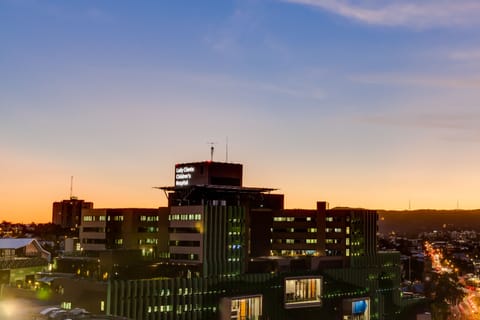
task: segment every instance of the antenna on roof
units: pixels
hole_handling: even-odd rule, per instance
[[[70,199],[73,199],[73,176],[71,176],[70,187]]]
[[[210,144],[210,157],[211,155],[210,161],[214,162],[213,161],[214,149],[214,145],[217,143],[213,142],[209,142],[206,144]]]
[[[228,162],[228,135],[226,138],[226,158],[225,162]]]

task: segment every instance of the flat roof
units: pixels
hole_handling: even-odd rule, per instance
[[[212,185],[208,185],[204,184],[202,185],[198,185],[176,186],[152,187],[154,188],[166,191],[176,191],[190,189],[206,189],[214,191],[234,192],[239,193],[258,193],[269,192],[279,190],[274,188],[258,187],[248,187],[234,186]]]
[[[243,164],[239,163],[228,162],[216,161],[210,161],[206,160],[208,161],[187,162],[176,163],[175,166],[190,165],[195,165],[206,164],[208,165],[213,164],[228,165],[243,166]]]

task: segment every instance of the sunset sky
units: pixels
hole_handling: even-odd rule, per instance
[[[278,188],[285,195],[287,208],[313,208],[317,200],[326,200],[333,206],[397,209],[417,208],[480,208],[480,2],[476,0],[406,0],[400,1],[308,0],[128,1],[0,0],[0,220],[19,222],[50,222],[52,203],[70,197],[70,176],[74,176],[74,196],[93,202],[95,207],[155,207],[167,205],[164,193],[151,187],[173,185],[175,163],[209,160],[209,142],[217,142],[214,160],[225,161],[228,136],[228,161],[244,164],[244,185]]]

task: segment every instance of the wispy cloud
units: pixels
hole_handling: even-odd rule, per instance
[[[453,51],[449,53],[448,57],[453,60],[457,61],[466,62],[476,62],[480,61],[480,49],[476,48],[478,49],[461,50]]]
[[[359,120],[374,124],[393,125],[413,127],[417,127],[437,129],[468,130],[476,129],[478,121],[480,120],[480,114],[476,113],[449,113],[415,112],[402,112],[404,113],[388,114],[380,114],[361,117]]]
[[[451,26],[475,26],[480,24],[478,17],[480,14],[480,2],[475,0],[404,0],[400,1],[384,0],[361,1],[347,0],[280,0],[285,2],[294,3],[319,8],[361,22],[374,25],[395,26],[414,28],[425,28]]]
[[[358,116],[354,120],[371,125],[404,128],[409,131],[418,131],[419,130],[432,133],[440,140],[444,140],[456,142],[480,142],[480,131],[477,124],[480,120],[480,113],[476,112],[462,111],[456,113],[443,111],[438,112],[423,110],[414,110],[417,108],[406,108],[409,110],[399,110],[395,112],[390,112]]]
[[[257,35],[260,31],[259,22],[256,16],[251,10],[238,8],[224,21],[223,25],[217,27],[208,34],[206,35],[205,40],[208,45],[215,51],[223,53],[235,54],[236,53],[242,51],[242,44],[249,41],[253,35]]]
[[[305,83],[305,79],[296,78],[292,77],[289,81],[268,82],[241,78],[237,78],[221,74],[189,74],[184,77],[195,83],[199,83],[219,89],[239,91],[247,92],[251,92],[280,95],[286,97],[290,97],[303,99],[322,100],[327,96],[326,91],[315,83]]]
[[[64,3],[49,3],[44,1],[32,0],[3,0],[8,4],[17,8],[29,11],[33,11],[40,14],[60,20],[83,20],[86,18],[92,21],[99,22],[113,22],[113,16],[109,13],[97,7],[88,7],[81,10],[71,8]],[[1,0],[0,1],[1,6]]]
[[[436,75],[428,74],[414,74],[392,73],[387,73],[383,74],[374,74],[354,75],[347,77],[352,81],[360,83],[371,84],[412,86],[435,87],[456,89],[467,88],[480,88],[480,77],[473,75],[450,75],[440,74]]]

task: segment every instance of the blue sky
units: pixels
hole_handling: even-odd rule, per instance
[[[1,198],[0,219],[19,221],[50,221],[51,203],[68,197],[70,176],[75,176],[74,194],[95,203],[95,207],[154,207],[165,205],[164,195],[151,186],[172,185],[174,163],[209,159],[209,141],[217,142],[215,160],[224,161],[227,136],[229,143],[229,161],[244,163],[245,184],[278,188],[286,197],[286,207],[314,208],[316,200],[327,200],[334,206],[405,209],[410,201],[413,208],[455,208],[480,208],[476,195],[480,182],[477,166],[480,159],[479,110],[480,4],[475,1],[377,1],[290,0],[226,1],[76,1],[0,0],[0,190]]]

